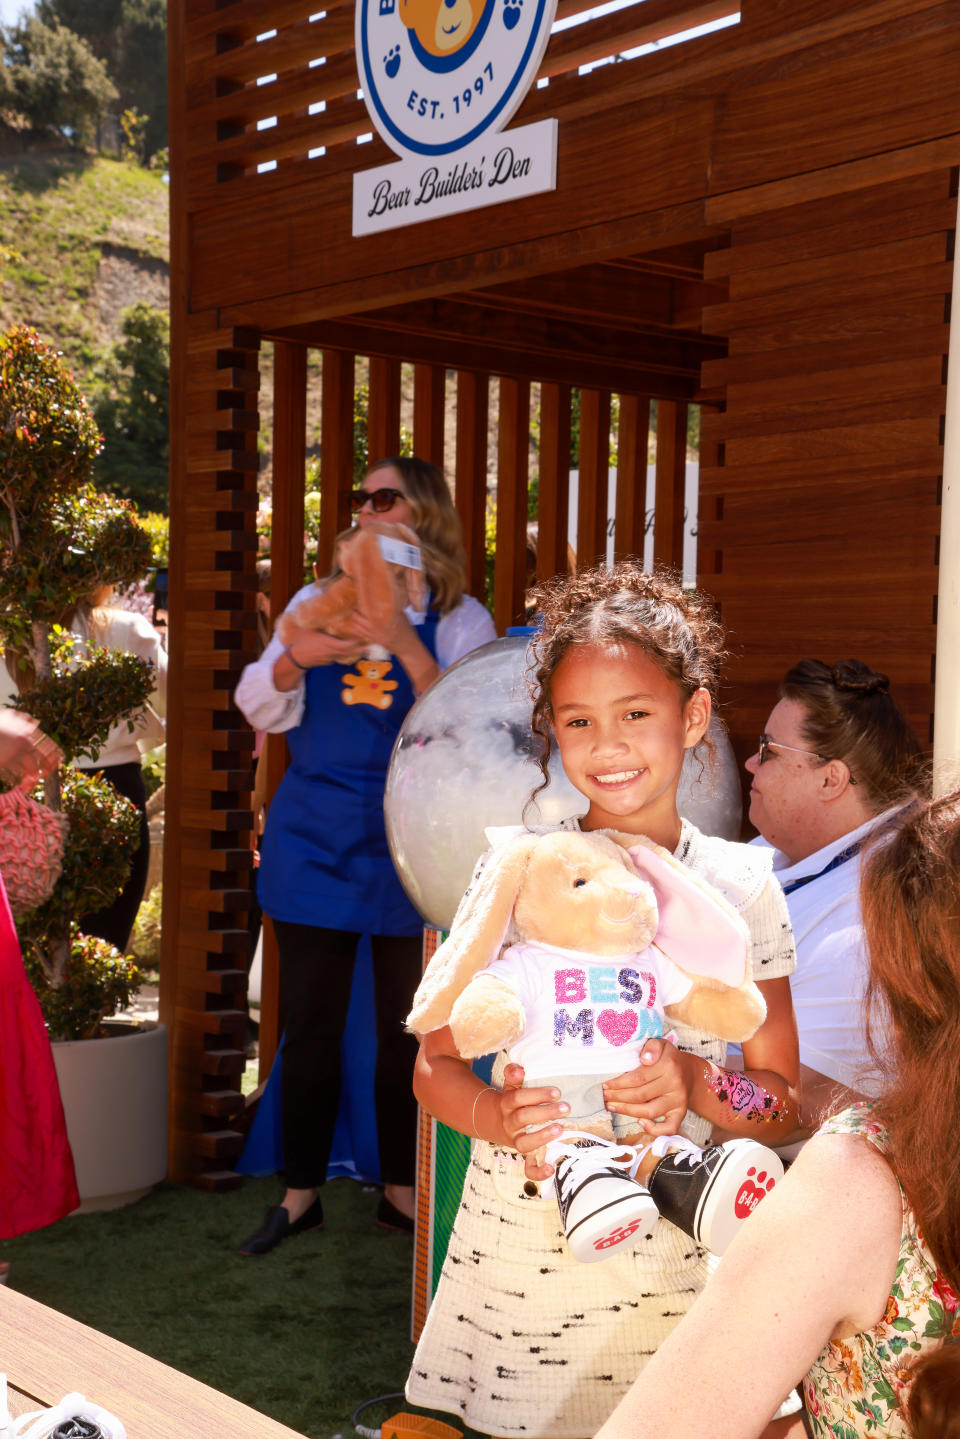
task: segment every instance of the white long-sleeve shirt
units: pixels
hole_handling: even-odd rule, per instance
[[[85,642],[107,649],[125,651],[142,659],[151,661],[155,668],[155,686],[149,698],[149,707],[130,731],[126,720],[122,720],[110,730],[94,761],[84,757],[75,761],[78,768],[90,769],[141,761],[141,739],[144,750],[161,742],[160,723],[166,717],[167,654],[160,634],[144,616],[135,612],[116,609],[103,610],[103,621],[92,626],[84,625],[78,617],[74,624],[74,630]]]
[[[235,702],[248,721],[255,729],[272,733],[280,733],[295,728],[304,716],[305,686],[302,678],[290,691],[277,690],[273,680],[274,665],[285,649],[275,633],[260,658],[244,669],[235,693]],[[468,653],[496,638],[496,630],[489,612],[472,596],[464,595],[459,605],[439,619],[436,632],[437,662],[441,669],[447,668]],[[317,593],[313,584],[302,588],[291,600],[284,613],[291,613],[306,598]],[[422,616],[408,607],[407,618],[415,625],[422,623]]]

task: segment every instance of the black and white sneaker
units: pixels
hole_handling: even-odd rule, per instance
[[[743,1222],[783,1176],[783,1165],[776,1153],[751,1139],[739,1138],[701,1149],[682,1136],[667,1136],[654,1141],[653,1152],[663,1154],[647,1183],[660,1214],[717,1256],[725,1252]]]
[[[547,1158],[555,1167],[555,1189],[565,1234],[572,1254],[580,1263],[596,1262],[608,1257],[617,1248],[651,1235],[658,1219],[657,1207],[646,1188],[630,1176],[630,1169],[636,1161],[636,1152],[628,1147],[615,1146],[592,1137],[571,1135],[547,1145]]]

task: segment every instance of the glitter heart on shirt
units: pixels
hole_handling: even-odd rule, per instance
[[[599,1031],[608,1042],[615,1046],[620,1046],[628,1042],[633,1036],[637,1028],[638,1021],[636,1013],[629,1011],[602,1010],[597,1017],[596,1025]]]

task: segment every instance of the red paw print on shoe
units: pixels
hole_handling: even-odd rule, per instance
[[[747,1176],[739,1189],[734,1206],[736,1216],[742,1219],[748,1217],[764,1197],[775,1187],[776,1181],[773,1177],[768,1176],[765,1170],[756,1171],[752,1166],[747,1172]]]
[[[637,1219],[628,1225],[615,1228],[609,1234],[594,1241],[593,1247],[598,1250],[610,1248],[622,1243],[643,1227],[644,1219]]]

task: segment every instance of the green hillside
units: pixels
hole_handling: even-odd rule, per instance
[[[87,388],[110,346],[120,338],[120,314],[138,300],[165,309],[168,302],[168,188],[159,174],[120,160],[37,146],[25,151],[17,139],[0,145],[0,242],[15,247],[23,259],[6,267],[0,288],[0,321],[4,329],[17,322],[33,325],[44,340],[63,350],[82,388]]]

